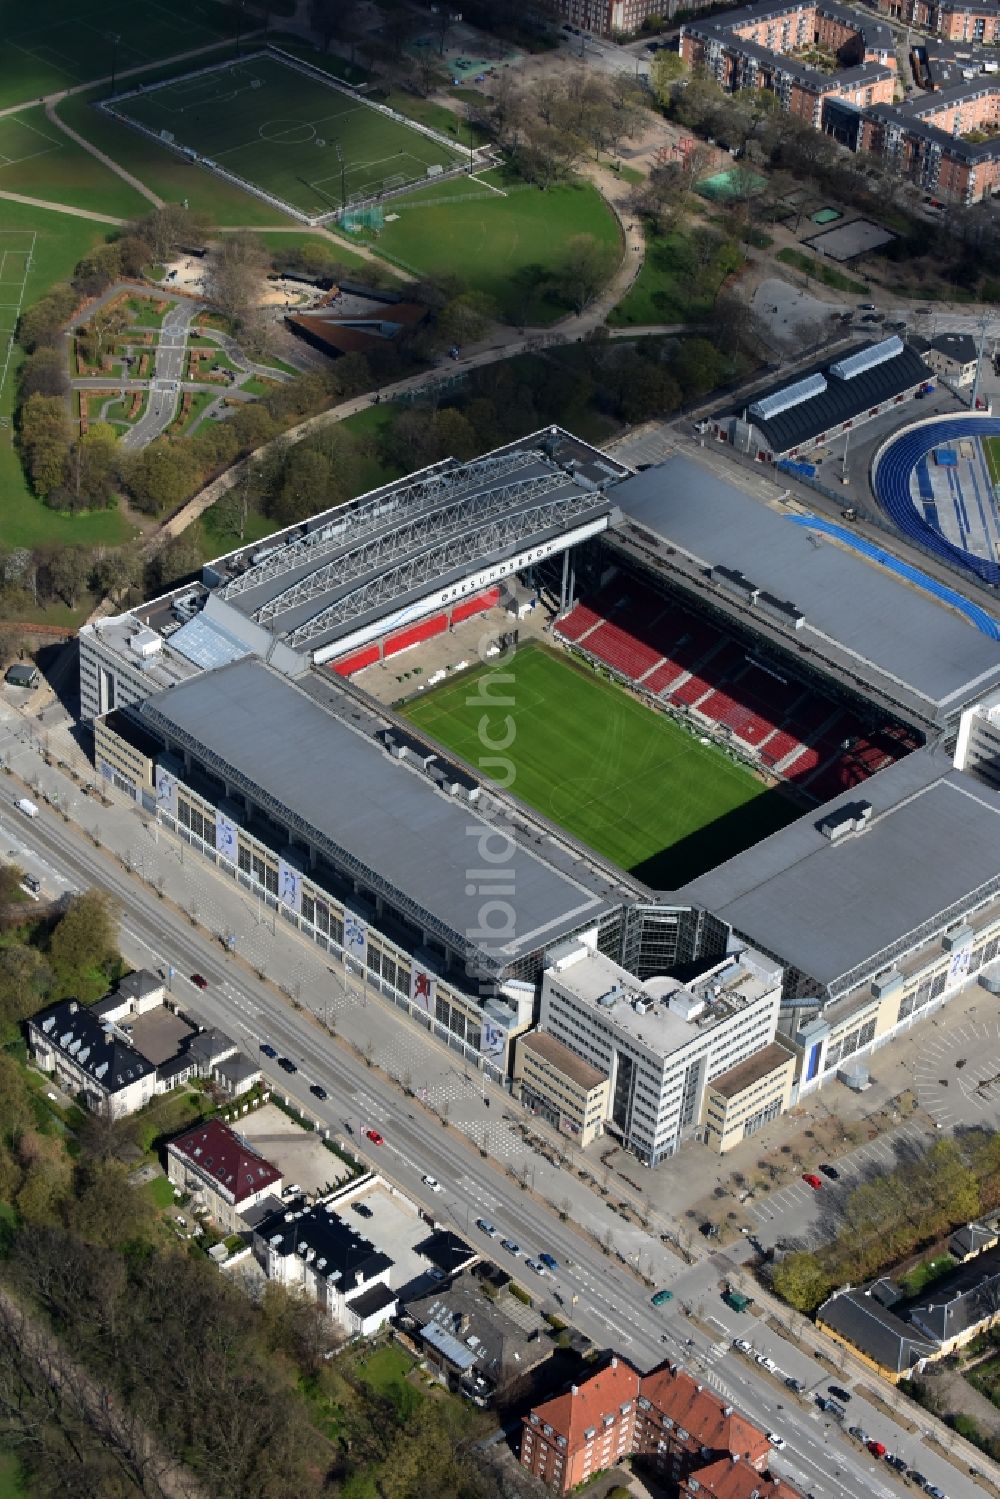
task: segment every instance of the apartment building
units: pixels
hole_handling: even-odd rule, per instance
[[[243,1215],[272,1195],[280,1193],[283,1180],[282,1173],[254,1150],[227,1125],[217,1119],[210,1119],[169,1142],[167,1146],[167,1174],[170,1181],[193,1196],[198,1204],[206,1208],[213,1222],[228,1234],[243,1227]]]

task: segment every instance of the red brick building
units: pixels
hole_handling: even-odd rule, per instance
[[[792,1488],[766,1476],[771,1447],[766,1435],[719,1396],[679,1367],[665,1364],[645,1375],[619,1357],[582,1384],[532,1410],[523,1422],[520,1455],[522,1465],[560,1494],[565,1494],[594,1475],[629,1457],[638,1457],[671,1483],[684,1485],[694,1477],[704,1490],[709,1480],[718,1486],[707,1491],[721,1499],[748,1499],[755,1488],[761,1499],[799,1499]],[[695,1488],[682,1488],[682,1492],[694,1494]]]
[[[947,40],[954,41],[993,43],[1000,40],[1000,6],[993,0],[932,0],[875,0],[875,8],[882,14],[931,31]]]

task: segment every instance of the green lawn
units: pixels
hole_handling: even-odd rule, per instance
[[[234,17],[222,0],[185,0],[184,6],[166,6],[155,0],[38,0],[23,11],[11,4],[3,6],[3,45],[0,49],[0,107],[39,97],[47,93],[109,75],[112,61],[111,34],[119,36],[116,61],[119,73],[200,47],[223,42],[234,34]]]
[[[280,256],[281,250],[290,250],[308,243],[318,243],[329,253],[331,264],[337,263],[350,268],[361,268],[371,263],[339,238],[334,242],[325,236],[306,230],[297,233],[269,232],[265,230],[257,236],[274,254]],[[385,272],[387,276],[397,279],[391,267],[385,266]]]
[[[152,1201],[157,1208],[164,1210],[173,1205],[174,1200],[172,1183],[164,1176],[159,1176],[145,1184],[141,1189]]]
[[[495,740],[508,713],[517,732],[506,754],[514,765],[513,793],[602,854],[657,888],[672,889],[769,834],[799,814],[789,798],[764,788],[754,775],[713,745],[703,745],[690,733],[562,654],[531,643],[502,667],[484,668],[431,691],[404,710],[411,721],[489,775],[497,755],[482,750],[482,718],[489,720],[484,732]],[[469,703],[481,678],[489,679],[495,710]]]
[[[949,1253],[943,1253],[931,1259],[921,1262],[899,1279],[899,1283],[907,1295],[914,1296],[938,1278],[955,1267],[956,1261]]]
[[[458,149],[415,130],[321,80],[311,78],[277,58],[260,56],[223,64],[210,72],[153,86],[118,103],[119,112],[155,131],[169,130],[176,142],[220,163],[228,171],[307,215],[318,216],[339,208],[345,195],[371,196],[388,185],[425,180],[429,167],[450,167],[459,157]]]
[[[992,483],[996,486],[1000,485],[1000,437],[982,437],[980,439]]]
[[[124,219],[141,217],[151,206],[137,191],[67,136],[47,118],[43,106],[38,106],[7,116],[0,116],[0,189],[104,213]],[[6,217],[3,209],[0,222]]]
[[[116,509],[71,517],[47,508],[29,493],[13,443],[12,415],[14,404],[16,371],[22,355],[14,344],[7,374],[0,387],[0,493],[0,545],[32,547],[53,542],[84,545],[115,544],[128,540],[133,531]],[[87,221],[6,201],[0,207],[0,302],[17,302],[29,251],[31,256],[22,305],[27,306],[42,296],[54,282],[68,277],[79,260],[104,238],[105,230]],[[11,309],[0,309],[0,380],[13,326]]]
[[[545,298],[538,285],[561,268],[568,240],[586,232],[602,243],[620,249],[620,234],[616,220],[596,189],[584,181],[556,186],[545,192],[492,172],[486,178],[509,195],[487,194],[467,180],[427,187],[394,201],[391,210],[400,217],[379,232],[376,245],[419,275],[451,275],[494,298],[503,318],[514,324],[548,324],[571,309]]]
[[[29,1491],[24,1487],[21,1477],[20,1465],[14,1454],[0,1453],[0,1499],[24,1499]]]
[[[186,201],[193,211],[206,214],[213,225],[254,227],[288,223],[288,218],[280,210],[232,185],[207,169],[194,164],[93,107],[94,100],[104,96],[104,89],[93,89],[60,101],[57,113],[71,126],[166,201]],[[87,206],[100,211],[117,212],[103,196],[92,201]],[[142,212],[152,210],[148,202]]]
[[[299,37],[272,33],[271,40],[284,51],[307,62],[338,80],[354,84],[364,83],[369,75],[360,65],[353,64],[347,59],[334,53],[324,53]],[[294,6],[288,14],[293,13]]]
[[[777,259],[795,268],[834,289],[855,295],[862,295],[869,292],[868,284],[847,276],[842,272],[814,257],[792,248],[784,248],[777,253]]]
[[[707,264],[700,264],[695,256],[690,236],[681,229],[665,235],[648,234],[646,254],[638,276],[626,295],[610,315],[608,321],[612,326],[641,326],[650,324],[684,322],[709,317],[723,279],[738,267],[742,257],[725,248]]]

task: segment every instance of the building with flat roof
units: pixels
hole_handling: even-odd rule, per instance
[[[662,977],[641,982],[611,959],[582,942],[570,942],[553,952],[543,975],[539,1026],[608,1079],[608,1128],[650,1166],[675,1153],[683,1139],[701,1133],[705,1089],[710,1080],[770,1045],[775,1035],[781,989],[781,969],[749,948],[728,955],[687,985]]]
[[[978,362],[978,349],[976,341],[969,333],[943,332],[929,340],[913,339],[910,344],[920,352],[925,362],[937,376],[955,387],[971,385],[975,378]]]
[[[788,1110],[793,1095],[796,1067],[796,1055],[776,1041],[707,1083],[705,1117],[705,1142],[721,1154],[736,1146]]]
[[[948,1000],[1000,950],[1000,793],[973,776],[955,770],[944,751],[928,749],[914,753],[866,782],[861,797],[849,792],[684,887],[679,897],[705,906],[782,966],[784,974],[780,1030],[802,1057],[799,1095],[887,1041]]]
[[[578,1145],[585,1147],[602,1133],[609,1108],[609,1076],[579,1056],[555,1037],[538,1030],[518,1037],[516,1042],[513,1076],[513,1092],[529,1110],[544,1117],[556,1128],[572,1136]]]
[[[781,642],[806,666],[812,665],[863,696],[875,695],[907,717],[941,727],[957,725],[961,712],[1000,687],[1000,646],[935,597],[768,506],[689,459],[676,457],[625,481],[614,491],[623,519],[621,535],[648,544],[663,541],[662,568],[687,589],[695,590],[746,629]]]

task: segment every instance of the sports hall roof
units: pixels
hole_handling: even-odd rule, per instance
[[[674,456],[661,465],[629,478],[614,488],[614,498],[624,515],[690,558],[701,572],[722,566],[741,572],[750,585],[797,606],[804,622],[792,632],[796,645],[841,667],[847,666],[888,691],[894,686],[918,698],[923,714],[943,721],[1000,684],[1000,647],[934,598],[805,527],[799,526],[697,463]]]
[[[914,753],[684,887],[677,897],[708,909],[752,942],[813,979],[834,997],[882,970],[914,945],[914,934],[929,923],[957,922],[969,909],[1000,889],[1000,793],[952,767],[949,755],[928,748]],[[832,840],[819,829],[837,810],[869,802],[874,810],[864,830]]]
[[[503,870],[503,900],[510,909],[512,931],[490,938],[480,928],[496,921],[475,881],[488,859],[478,852],[480,836],[494,856],[505,824],[503,817],[486,818],[468,803],[444,791],[423,771],[395,758],[353,715],[357,706],[319,678],[299,686],[253,657],[199,676],[148,699],[139,710],[142,721],[182,747],[304,840],[319,847],[338,867],[356,872],[367,886],[399,905],[399,894],[415,920],[496,969],[587,926],[621,903],[622,895],[590,872],[582,860],[548,858],[548,840],[510,842],[510,856],[488,867]]]

